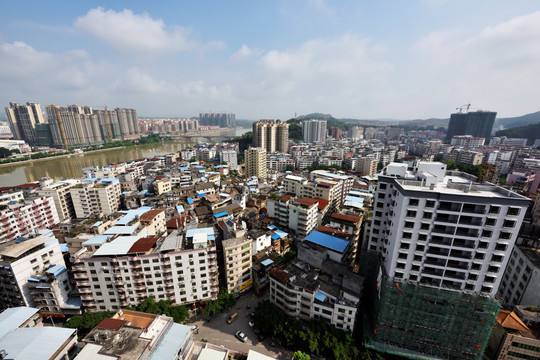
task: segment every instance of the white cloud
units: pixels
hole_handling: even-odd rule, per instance
[[[249,47],[245,44],[243,44],[241,48],[234,53],[235,54],[231,55],[231,61],[237,62],[243,59],[253,57],[257,57],[261,55],[262,54],[262,50],[257,49],[253,49]]]
[[[167,27],[162,19],[154,19],[148,13],[134,14],[130,9],[125,9],[119,12],[98,7],[90,10],[87,14],[77,19],[74,24],[76,29],[89,34],[107,43],[117,50],[127,53],[149,55],[156,53],[161,53],[210,48],[224,48],[224,43],[219,41],[202,44],[190,38],[191,34],[189,30],[180,26]]]
[[[427,89],[438,89],[430,94],[433,105],[439,106],[446,102],[451,109],[451,104],[458,105],[470,100],[473,106],[499,111],[501,116],[521,114],[537,110],[538,86],[538,76],[540,69],[540,11],[528,15],[517,17],[491,27],[487,27],[476,34],[466,36],[464,30],[446,30],[429,34],[418,41],[412,49],[418,57],[418,66],[423,69],[423,75],[417,83]]]

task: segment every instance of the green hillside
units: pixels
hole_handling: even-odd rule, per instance
[[[540,123],[536,124],[532,124],[524,126],[512,128],[511,129],[501,130],[496,132],[496,136],[505,136],[511,138],[527,138],[528,140],[527,144],[532,145],[536,139],[540,139]]]

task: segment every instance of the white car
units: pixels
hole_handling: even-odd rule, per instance
[[[249,324],[249,327],[253,328],[254,326],[254,321],[251,321],[247,324]]]
[[[238,330],[235,334],[235,335],[240,341],[245,342],[249,339],[248,338],[243,332],[239,331]]]

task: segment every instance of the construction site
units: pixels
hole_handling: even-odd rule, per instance
[[[365,303],[363,341],[366,348],[413,359],[482,359],[493,326],[500,309],[499,303],[489,297],[431,288],[404,282],[396,282],[384,276],[375,256],[364,256],[361,267],[370,273],[371,285],[372,295],[368,296],[373,301]]]

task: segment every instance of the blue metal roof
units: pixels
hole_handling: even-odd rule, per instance
[[[285,232],[278,229],[277,229],[273,232],[276,234],[281,238],[288,236],[288,233]]]
[[[83,246],[92,245],[99,245],[104,243],[108,241],[112,236],[113,235],[97,235],[82,243]]]
[[[69,252],[68,244],[64,243],[62,243],[61,242],[60,247],[62,253],[66,253]]]
[[[193,204],[194,203],[192,199],[193,198],[188,197],[187,200],[188,204]]]
[[[219,213],[214,215],[215,218],[218,218],[223,217],[228,215],[228,213],[226,212],[221,212]]]
[[[268,266],[274,263],[274,261],[270,259],[267,259],[263,261],[260,263],[264,266]]]
[[[281,237],[279,235],[275,234],[273,235],[272,235],[271,239],[274,240],[278,239]]]
[[[318,291],[317,291],[314,296],[316,300],[321,301],[319,302],[324,302],[327,297],[327,296]]]
[[[335,251],[341,253],[345,250],[349,243],[348,241],[329,235],[322,233],[318,231],[314,230],[307,236],[305,240],[309,241]]]
[[[4,337],[8,333],[13,330],[18,328],[23,324],[31,317],[39,311],[39,309],[28,307],[15,307],[13,308],[9,308],[0,313],[0,339]]]
[[[200,198],[205,196],[207,194],[203,193],[201,193],[197,195],[197,198]]]
[[[274,225],[269,225],[267,228],[271,230],[278,228]]]
[[[186,235],[187,238],[192,237],[196,234],[204,233],[208,235],[209,237],[211,236],[215,236],[214,229],[213,227],[209,227],[207,228],[201,228],[191,229],[187,230]]]
[[[179,214],[185,212],[184,206],[183,205],[179,205],[177,206],[176,207],[177,211]]]
[[[175,359],[177,355],[182,347],[192,328],[189,326],[174,323],[169,330],[162,340],[159,344],[155,352],[151,358],[151,360],[164,360]]]
[[[50,267],[46,272],[47,274],[51,274],[56,277],[60,275],[65,272],[66,272],[66,268],[62,265],[57,264]]]
[[[153,209],[151,208],[153,207],[144,206],[137,209],[132,209],[125,212],[126,216],[125,214],[121,219],[117,221],[115,225],[126,225],[133,220],[138,216],[139,217],[146,212]]]

